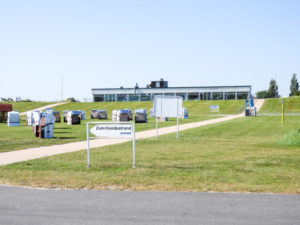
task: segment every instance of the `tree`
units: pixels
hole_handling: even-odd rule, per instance
[[[299,84],[296,76],[298,75],[294,73],[292,76],[290,88],[290,96],[292,96],[299,95]]]
[[[269,94],[268,91],[264,90],[262,91],[260,91],[256,93],[256,98],[260,99],[269,98]]]
[[[279,96],[278,90],[278,86],[275,80],[273,79],[271,79],[269,88],[268,93],[270,98],[278,98]]]

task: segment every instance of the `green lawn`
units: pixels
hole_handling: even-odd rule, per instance
[[[240,112],[246,102],[243,100],[225,100],[227,101],[219,100],[215,100],[213,101],[184,101],[184,107],[188,108],[189,112],[189,115],[193,116],[204,115],[232,114],[236,114]],[[90,118],[91,110],[94,109],[106,109],[108,112],[108,119],[111,119],[112,114],[112,110],[129,108],[134,110],[141,108],[146,108],[149,114],[150,108],[153,108],[153,102],[105,102],[83,103],[79,103],[69,103],[58,106],[53,109],[63,112],[65,110],[85,110],[88,118]],[[220,113],[210,113],[210,105],[220,105]]]
[[[286,113],[299,113],[300,115],[300,96],[298,96],[294,97],[284,98],[266,99],[264,104],[259,113],[266,114],[281,114],[282,112],[282,100],[284,100],[284,109]]]
[[[19,127],[9,127],[4,123],[0,123],[0,152],[16,150],[28,148],[73,142],[78,141],[86,140],[86,122],[99,121],[99,120],[90,120],[90,112],[92,108],[101,109],[108,109],[108,121],[111,120],[111,111],[115,109],[129,108],[133,109],[142,108],[147,108],[149,110],[152,106],[153,102],[113,102],[109,103],[69,103],[55,107],[55,110],[61,110],[61,116],[63,116],[63,111],[67,109],[72,110],[86,110],[87,121],[82,121],[81,125],[77,125],[69,126],[65,123],[56,123],[54,131],[54,139],[43,139],[35,138],[31,127],[26,127],[25,117],[22,117],[21,126]],[[184,102],[184,106],[189,109],[189,119],[182,120],[181,118],[180,123],[187,123],[216,118],[213,116],[200,116],[197,114],[209,114],[209,106],[212,104],[219,104],[221,109],[221,113],[228,114],[237,113],[244,103],[244,101],[240,100],[236,101],[198,101]],[[139,131],[151,129],[155,129],[155,121],[153,118],[149,118],[149,122],[145,124],[142,123],[136,124],[136,131]],[[170,119],[170,121],[160,123],[158,127],[164,127],[174,125],[176,125],[176,119]]]
[[[13,110],[16,110],[20,112],[24,112],[41,107],[52,104],[56,103],[54,102],[16,102],[6,103],[6,102],[3,104],[12,104],[13,106]]]
[[[284,135],[300,127],[300,116],[289,116],[284,125],[277,117],[270,116],[268,117],[249,117],[185,131],[180,133],[180,139],[176,140],[173,134],[162,136],[157,140],[153,139],[140,140],[136,142],[137,152],[137,169],[132,169],[132,146],[130,142],[123,144],[94,149],[91,150],[92,168],[86,169],[86,151],[59,155],[0,167],[0,183],[38,187],[83,188],[91,189],[150,190],[177,191],[218,191],[296,193],[300,193],[300,146],[280,146],[280,141]]]

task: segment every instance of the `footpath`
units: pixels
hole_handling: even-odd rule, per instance
[[[20,113],[20,115],[26,115],[27,112],[34,111],[41,111],[47,109],[45,108],[50,108],[64,104],[66,104],[66,102],[61,102],[57,103],[51,104],[38,108],[37,108],[33,110],[28,111]]]
[[[0,153],[0,166],[34,159],[66,153],[78,151],[83,150],[87,148],[87,141],[83,141],[79,142],[76,142],[58,145],[46,146],[35,148],[31,148],[27,149],[8,152]],[[197,122],[191,123],[183,124],[179,126],[179,130],[182,131],[190,129],[204,126],[217,123],[228,121],[239,118],[244,117],[245,113],[241,113],[241,114],[214,119]],[[95,148],[102,147],[110,145],[123,143],[130,141],[126,139],[96,139],[90,141],[90,148]],[[139,132],[136,133],[136,140],[139,140],[147,138],[151,138],[156,136],[156,129],[152,130],[148,130]],[[171,127],[159,128],[159,135],[163,135],[177,132],[177,126],[169,126]],[[263,99],[255,100],[255,105],[258,112],[265,101]]]

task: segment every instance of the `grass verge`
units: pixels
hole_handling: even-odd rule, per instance
[[[130,142],[91,150],[92,168],[86,169],[86,151],[59,155],[0,167],[0,182],[18,185],[53,188],[71,188],[135,190],[185,191],[260,192],[289,193],[300,193],[300,147],[294,146],[282,146],[276,143],[286,133],[300,126],[299,117],[294,116],[290,117],[285,124],[281,124],[277,117],[258,117],[242,118],[222,123],[189,130],[181,132],[179,141],[175,139],[173,134],[162,136],[158,140],[150,139],[137,141],[137,169],[131,169],[132,155],[132,146]]]

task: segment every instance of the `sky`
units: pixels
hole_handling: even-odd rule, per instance
[[[140,87],[145,87],[152,80],[163,78],[168,81],[170,87],[187,86],[252,85],[252,93],[268,89],[270,80],[274,78],[278,82],[280,96],[288,96],[291,77],[293,73],[300,75],[300,0],[282,0],[211,0],[207,1],[175,0],[140,0],[134,1],[68,0],[34,1],[0,0],[0,97],[25,98],[42,101],[61,100],[61,93],[63,89],[63,99],[74,97],[80,100],[84,98],[92,98],[91,88],[105,88],[134,87],[137,82]]]

